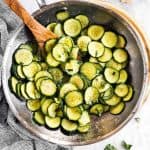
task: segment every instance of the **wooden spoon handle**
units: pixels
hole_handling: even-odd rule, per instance
[[[6,2],[10,8],[19,16],[28,27],[31,31],[35,37],[37,41],[37,42],[42,43],[48,40],[49,39],[53,38],[57,38],[57,36],[52,32],[48,30],[42,25],[32,17],[20,3],[18,0],[5,0],[5,4]]]

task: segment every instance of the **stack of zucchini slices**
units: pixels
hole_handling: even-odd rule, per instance
[[[27,107],[33,114],[33,120],[40,125],[46,126],[51,129],[56,129],[60,127],[65,131],[70,132],[68,133],[77,131],[81,133],[89,132],[91,119],[90,114],[100,116],[106,112],[116,115],[121,113],[125,107],[125,102],[131,101],[133,94],[133,87],[127,83],[128,75],[126,68],[128,64],[128,54],[125,49],[126,41],[124,36],[116,34],[116,33],[110,30],[106,30],[102,25],[92,24],[87,16],[81,14],[71,18],[68,11],[61,11],[56,14],[57,22],[52,22],[46,28],[57,34],[60,38],[56,39],[50,39],[45,44],[45,50],[47,54],[45,58],[42,58],[37,51],[37,47],[30,43],[21,44],[14,54],[14,57],[11,70],[11,76],[9,80],[10,89],[19,98],[26,101]]]

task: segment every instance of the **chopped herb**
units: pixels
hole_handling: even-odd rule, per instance
[[[123,3],[129,3],[133,0],[119,0]]]
[[[106,150],[117,150],[117,148],[110,144],[106,145],[107,146],[103,149]]]
[[[130,150],[131,149],[132,145],[128,144],[124,141],[122,141],[122,145],[125,150]]]
[[[65,69],[68,71],[73,71],[73,69]]]
[[[97,57],[98,53],[99,52],[95,51],[95,57]]]
[[[140,122],[140,118],[139,117],[135,117],[137,118],[134,118],[136,122],[140,123],[138,122]]]

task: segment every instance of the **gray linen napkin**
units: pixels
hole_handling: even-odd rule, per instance
[[[17,120],[9,109],[5,98],[2,90],[1,81],[0,84],[0,138],[0,150],[65,150],[72,149],[67,147],[62,147],[58,145],[46,142],[47,141],[42,140],[28,132],[25,128],[23,128]],[[13,13],[10,10],[4,3],[2,0],[0,0],[0,66],[1,68],[2,60],[2,56],[6,46],[8,40],[15,29],[21,24],[21,20]],[[0,78],[1,80],[1,75]]]

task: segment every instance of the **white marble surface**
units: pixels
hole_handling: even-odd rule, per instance
[[[84,146],[77,147],[73,147],[74,150],[103,150],[104,146],[110,143],[118,147],[118,150],[123,150],[120,145],[122,140],[124,140],[133,145],[132,150],[150,150],[150,99],[148,99],[143,106],[134,117],[140,117],[140,121],[138,124],[133,118],[123,129],[113,136],[101,142],[95,144]],[[117,7],[121,8],[126,11],[129,15],[137,21],[137,24],[139,24],[148,36],[150,39],[150,0],[134,0],[129,4],[124,4],[119,2],[119,0],[105,0],[111,3]],[[34,0],[20,0],[24,6],[28,9],[28,11],[32,12],[37,9],[38,9],[38,7]],[[49,3],[53,0],[46,0],[47,3]]]

